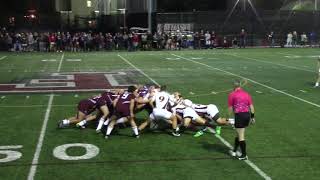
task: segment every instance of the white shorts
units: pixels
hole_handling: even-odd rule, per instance
[[[165,109],[155,108],[154,108],[152,113],[151,113],[149,117],[151,121],[158,120],[169,120],[171,118],[172,114],[172,113]]]
[[[183,112],[183,118],[191,118],[192,121],[196,121],[199,117],[199,116],[195,111],[195,110],[190,107],[186,107]]]
[[[212,118],[215,117],[219,112],[219,111],[216,105],[210,104],[207,106],[207,113],[211,119]]]

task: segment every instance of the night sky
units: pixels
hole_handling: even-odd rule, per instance
[[[158,11],[163,12],[167,11],[172,12],[191,11],[195,10],[194,9],[198,11],[217,10],[223,10],[227,9],[227,0],[158,0]]]
[[[233,4],[237,0],[158,0],[158,12],[170,12],[193,11],[194,9],[198,11],[219,10],[225,10]],[[55,13],[55,0],[2,0],[0,8],[0,14],[6,14],[25,13],[29,9],[35,9],[39,12],[50,13]],[[278,9],[281,7],[284,0],[251,0],[255,5],[259,9]],[[289,1],[294,1],[292,0],[286,0]]]
[[[46,12],[50,13],[55,11],[55,0],[6,0],[2,0],[1,4],[0,9],[1,13],[7,14],[24,13],[29,9],[35,9],[39,11],[37,12]]]

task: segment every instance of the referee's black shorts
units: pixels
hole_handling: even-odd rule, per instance
[[[248,112],[243,112],[239,113],[235,113],[235,128],[244,128],[248,126],[250,122],[251,116],[250,118],[250,113]]]

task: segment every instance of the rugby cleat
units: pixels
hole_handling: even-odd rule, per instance
[[[83,129],[87,128],[83,125],[82,126],[80,121],[79,123],[76,124],[76,127]]]
[[[203,135],[205,133],[201,130],[199,131],[195,134],[194,133],[194,137],[199,137]]]
[[[242,155],[238,157],[237,156],[238,160],[247,160],[248,158],[249,157],[245,155],[245,156]]]
[[[101,133],[101,129],[96,129],[96,133],[98,134]]]
[[[109,135],[105,135],[104,137],[107,141],[110,137]]]
[[[60,128],[65,128],[67,125],[62,122],[64,121],[59,121],[57,127],[58,125],[58,128],[62,129]]]
[[[215,130],[216,134],[216,135],[220,135],[221,133],[221,126],[216,126]]]
[[[180,137],[181,136],[179,132],[174,131],[173,130],[172,135],[176,137]]]

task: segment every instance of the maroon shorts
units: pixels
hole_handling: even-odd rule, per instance
[[[77,108],[78,108],[78,112],[79,111],[85,114],[85,115],[89,115],[90,114],[95,110],[95,106],[91,101],[87,100],[84,100],[80,101]]]
[[[119,118],[123,117],[127,117],[130,116],[130,110],[126,108],[116,108],[115,113],[114,114]]]

